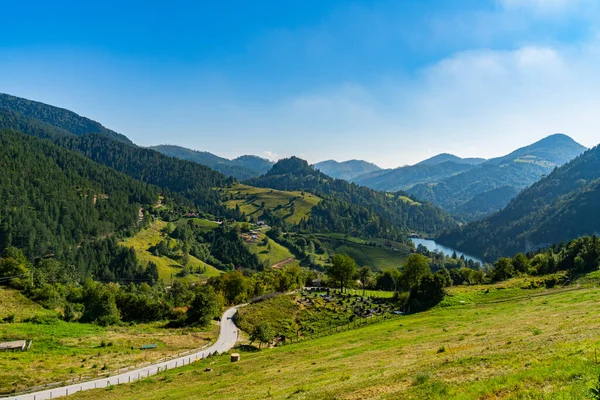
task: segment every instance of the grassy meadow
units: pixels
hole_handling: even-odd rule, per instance
[[[228,188],[222,189],[221,192],[229,208],[234,208],[239,205],[241,211],[247,215],[253,217],[260,217],[265,209],[271,210],[277,215],[281,217],[287,222],[293,224],[297,224],[304,218],[308,218],[313,207],[317,205],[321,200],[318,196],[307,192],[303,194],[299,191],[281,191],[272,189],[252,187],[240,184]],[[295,211],[292,215],[291,210],[292,203],[295,207]]]
[[[101,327],[97,325],[57,320],[53,311],[44,309],[14,290],[0,287],[0,317],[5,318],[9,315],[15,315],[15,323],[0,323],[0,341],[34,339],[30,349],[24,352],[0,352],[0,395],[46,383],[60,382],[81,377],[91,378],[101,374],[113,373],[118,369],[156,360],[192,349],[200,348],[215,340],[218,335],[217,324],[207,331],[194,328],[178,329],[164,329],[164,322],[105,327]],[[143,351],[138,350],[143,344],[158,344],[156,349]],[[35,316],[39,317],[32,322],[22,322]]]
[[[182,266],[179,261],[163,256],[157,257],[148,250],[166,238],[165,234],[160,231],[167,226],[167,222],[160,220],[154,220],[150,226],[142,230],[132,237],[124,240],[121,244],[126,247],[133,247],[139,260],[143,265],[153,261],[158,267],[159,278],[165,282],[170,282],[171,278],[191,282],[202,281],[212,276],[218,276],[221,272],[214,267],[190,255],[189,260],[189,266],[193,269],[200,267],[205,271],[202,275],[192,274],[182,278],[176,276],[181,271]],[[216,223],[195,218],[193,222],[207,229],[214,229],[217,225]]]
[[[521,289],[530,286],[527,279],[519,278],[497,285],[454,287],[445,301],[431,310],[291,345],[255,352],[242,352],[241,361],[233,364],[226,355],[202,361],[195,365],[171,371],[146,381],[75,395],[79,399],[162,399],[166,398],[257,399],[571,399],[589,399],[589,388],[598,381],[599,366],[595,356],[600,344],[600,290],[589,283],[553,289]],[[209,365],[213,372],[203,372]]]
[[[266,266],[270,266],[290,259],[294,259],[285,265],[299,265],[299,261],[295,259],[293,255],[286,247],[279,244],[273,240],[269,239],[268,245],[263,245],[262,240],[267,236],[263,233],[258,234],[259,239],[251,243],[246,243],[251,253],[256,254],[262,264]]]

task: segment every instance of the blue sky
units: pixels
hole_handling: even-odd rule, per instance
[[[57,0],[10,2],[3,5],[3,22],[0,26],[0,91],[71,109],[128,136],[139,145],[171,143],[230,157],[251,153],[272,158],[297,155],[314,162],[326,159],[364,159],[388,168],[410,164],[442,151],[464,156],[496,157],[556,132],[567,133],[587,147],[600,143],[600,74],[596,73],[600,60],[600,7],[595,0],[456,0],[330,1],[324,0],[185,2],[78,2]]]

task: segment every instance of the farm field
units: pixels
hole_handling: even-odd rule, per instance
[[[189,265],[193,270],[200,268],[205,271],[202,275],[190,274],[184,278],[176,277],[182,268],[181,264],[177,261],[165,256],[155,256],[149,250],[150,247],[156,245],[166,237],[161,231],[168,223],[161,220],[154,220],[150,226],[137,233],[136,235],[121,242],[124,247],[133,247],[139,260],[143,265],[153,261],[157,266],[159,273],[159,278],[165,282],[170,282],[171,278],[191,282],[196,282],[205,280],[210,277],[219,275],[222,272],[210,265],[190,255],[189,260]],[[195,223],[207,229],[212,229],[218,225],[206,220],[195,219]]]
[[[64,381],[81,377],[94,377],[98,374],[107,374],[121,368],[156,360],[207,345],[217,337],[219,328],[216,324],[207,331],[194,328],[178,329],[163,328],[165,322],[105,327],[96,325],[73,322],[65,322],[56,318],[56,313],[45,309],[29,300],[16,291],[0,287],[0,298],[1,302],[0,317],[4,318],[8,315],[15,315],[15,323],[0,323],[0,341],[34,339],[30,349],[24,352],[0,352],[0,395],[42,384]],[[156,344],[158,348],[143,351],[138,348],[145,344]],[[38,317],[30,322],[23,322],[24,319]]]
[[[285,191],[263,188],[259,188],[238,184],[228,188],[221,189],[222,196],[229,208],[234,208],[238,205],[242,212],[251,217],[260,218],[264,209],[270,210],[290,224],[297,224],[303,219],[309,217],[313,207],[317,205],[321,200],[319,197],[307,192],[303,194],[299,191]],[[295,208],[295,212],[291,215],[291,205],[293,204]]]
[[[595,360],[595,353],[600,344],[600,312],[597,307],[600,296],[600,290],[594,287],[574,285],[555,289],[520,289],[528,285],[528,279],[519,278],[497,285],[451,288],[447,301],[428,311],[296,344],[255,352],[242,352],[241,362],[230,364],[229,357],[223,356],[201,362],[196,365],[168,372],[160,377],[129,385],[75,395],[76,399],[194,398],[228,399],[233,398],[256,399],[398,399],[577,399],[588,398],[589,388],[598,381],[599,366]],[[213,372],[203,372],[208,365]]]

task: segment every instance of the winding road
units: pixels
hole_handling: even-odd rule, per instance
[[[127,372],[117,375],[109,377],[41,391],[9,397],[2,397],[0,399],[21,400],[38,400],[51,399],[70,395],[80,391],[102,388],[114,385],[129,383],[155,375],[160,372],[187,365],[217,352],[222,353],[229,350],[236,344],[238,337],[238,329],[232,319],[240,306],[235,306],[225,311],[221,319],[220,332],[218,339],[212,346],[192,354]]]

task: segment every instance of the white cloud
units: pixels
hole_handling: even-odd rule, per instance
[[[277,154],[271,151],[267,151],[269,150],[263,152],[264,156],[268,159],[272,161],[276,161],[280,159],[280,156]]]
[[[593,0],[498,0],[501,6],[510,10],[515,10],[524,9],[543,14],[552,14],[572,10],[579,9],[583,6],[593,5]]]

